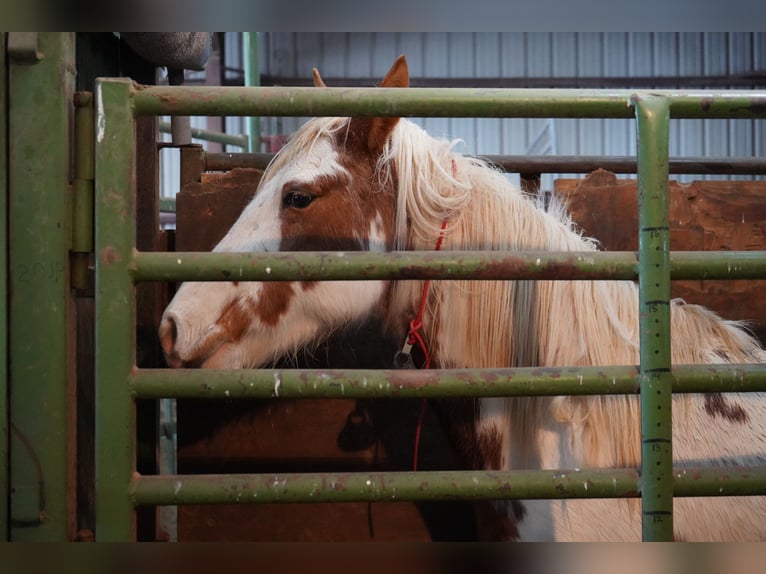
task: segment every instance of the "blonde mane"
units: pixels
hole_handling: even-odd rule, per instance
[[[630,281],[456,281],[432,281],[423,328],[438,366],[462,368],[638,364],[638,287]],[[443,250],[497,250],[596,251],[596,241],[581,236],[556,198],[547,209],[506,179],[505,175],[483,161],[453,152],[454,142],[433,138],[413,123],[401,120],[379,162],[380,179],[390,179],[394,170],[398,184],[395,243],[398,249],[433,250],[443,222],[447,221]],[[592,396],[507,400],[512,432],[525,444],[523,437],[539,427],[546,408],[560,422],[573,425],[581,450],[574,456],[589,466],[636,466],[640,460],[639,406],[636,396]],[[724,321],[708,310],[678,301],[672,304],[673,363],[760,362],[765,357],[754,339],[741,330],[739,323]],[[422,281],[395,282],[388,318],[389,326],[402,332],[402,321],[411,315],[422,290]],[[687,402],[685,398],[676,400],[675,409],[683,410]]]

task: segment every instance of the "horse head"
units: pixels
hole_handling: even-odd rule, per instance
[[[400,118],[394,117],[352,118],[314,118],[301,127],[268,166],[252,201],[213,251],[220,252],[325,251],[391,250],[393,243],[393,220],[396,200],[392,174],[381,178],[378,163]],[[371,315],[388,290],[384,281],[351,282],[238,282],[218,283],[184,282],[163,314],[159,335],[168,364],[174,367],[239,368],[258,367],[320,339],[347,324]],[[379,87],[408,87],[409,81],[406,60],[400,55]],[[318,88],[326,87],[315,68],[313,81]]]

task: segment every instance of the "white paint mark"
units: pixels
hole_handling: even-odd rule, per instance
[[[266,267],[265,270],[266,274],[269,274],[269,276],[271,272],[271,268],[270,267]]]
[[[174,495],[177,495],[180,491],[182,488],[182,482],[180,481],[176,481],[174,485]]]
[[[229,397],[230,396],[230,392],[231,391],[227,390],[226,389],[224,393],[226,397]]]
[[[372,481],[368,479],[366,482],[367,487],[368,486],[371,486],[372,485]]]
[[[274,389],[274,395],[275,397],[279,397],[279,389],[281,385],[281,378],[280,378],[278,373],[274,373],[274,378],[275,382]]]
[[[182,264],[182,259],[178,258],[177,260],[177,264],[180,264],[178,265]]]
[[[105,115],[103,112],[103,108],[102,87],[101,84],[97,85],[97,117],[98,115],[97,124],[97,142],[100,143],[102,142],[105,136]]]
[[[589,483],[585,482],[583,484],[585,492],[589,491],[588,490],[588,484]]]
[[[536,260],[536,265],[539,266],[541,264],[541,260],[542,259],[538,258]]]

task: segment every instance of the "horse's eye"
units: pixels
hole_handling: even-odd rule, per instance
[[[291,207],[301,209],[308,207],[314,201],[314,196],[307,192],[298,190],[294,190],[289,192],[284,196],[283,203],[285,207]]]

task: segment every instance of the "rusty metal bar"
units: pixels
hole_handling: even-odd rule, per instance
[[[383,502],[442,500],[562,499],[579,498],[629,498],[638,496],[639,473],[637,469],[562,470],[514,471],[430,471],[387,473],[327,473],[139,476],[131,482],[131,497],[136,505],[221,504],[324,502],[328,503],[370,501]],[[766,465],[755,467],[699,467],[674,469],[670,483],[674,496],[738,496],[766,494]]]
[[[588,173],[598,169],[604,169],[616,173],[636,174],[637,170],[637,161],[635,157],[604,156],[569,156],[555,155],[537,156],[515,155],[487,155],[478,156],[509,172],[518,173]],[[728,157],[690,157],[686,158],[669,158],[669,174],[701,174],[758,175],[766,174],[766,161],[759,157],[740,158]],[[227,171],[239,167],[265,169],[275,154],[265,153],[205,153],[205,170],[210,171]]]
[[[379,370],[252,369],[248,370],[176,369],[135,369],[129,379],[129,386],[134,398],[204,398],[208,399],[327,398],[408,398],[581,395],[608,394],[637,394],[639,390],[639,372],[636,365],[594,367],[537,367],[485,369]],[[676,365],[671,372],[673,393],[727,392],[766,392],[766,366],[755,364],[703,365]]]
[[[505,280],[527,278],[558,280],[591,280],[595,279],[634,280],[638,275],[638,260],[635,252],[566,252],[440,251],[418,252],[378,252],[283,252],[227,253],[177,252],[172,253],[134,252],[131,267],[135,281],[161,280],[166,281],[280,281],[410,279],[416,278]],[[766,253],[762,251],[731,251],[724,254],[713,252],[674,252],[670,258],[671,279],[766,279]]]
[[[766,92],[741,90],[721,92],[695,91],[681,93],[672,91],[599,90],[426,88],[325,88],[321,90],[308,87],[182,87],[152,86],[135,89],[135,110],[137,115],[154,115],[317,116],[408,116],[429,117],[634,118],[633,98],[647,96],[668,97],[672,118],[740,118],[749,119],[766,117]]]

